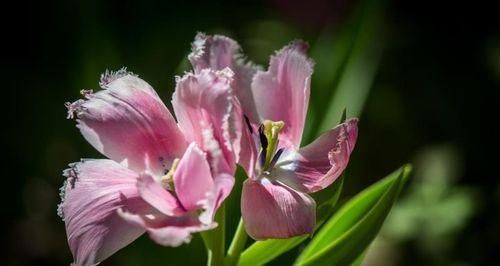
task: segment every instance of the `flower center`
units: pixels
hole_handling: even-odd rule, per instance
[[[259,128],[259,135],[261,143],[261,151],[259,157],[259,161],[261,170],[264,174],[274,167],[274,165],[283,151],[283,149],[277,149],[279,142],[279,138],[278,140],[279,133],[284,126],[284,121],[274,121],[266,120]]]
[[[173,176],[176,170],[180,160],[178,158],[174,159],[174,160],[170,169],[167,173],[167,174],[161,177],[161,181],[162,187],[169,190],[174,191],[175,189],[173,178]]]

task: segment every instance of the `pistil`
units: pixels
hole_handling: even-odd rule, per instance
[[[284,121],[279,121],[275,122],[275,121],[266,120],[263,124],[263,130],[266,138],[267,144],[267,149],[263,147],[265,150],[265,161],[262,168],[265,172],[271,165],[278,146],[279,141],[278,137],[281,130],[284,126]]]

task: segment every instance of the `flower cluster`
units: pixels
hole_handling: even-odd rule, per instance
[[[62,202],[57,210],[65,222],[69,245],[77,265],[92,265],[102,261],[146,232],[158,244],[175,247],[189,242],[193,233],[216,228],[215,214],[233,188],[237,163],[244,168],[248,178],[243,184],[241,210],[246,231],[253,239],[285,238],[312,233],[315,226],[315,202],[309,195],[332,184],[345,169],[357,138],[357,119],[349,119],[323,134],[308,146],[300,147],[308,106],[313,64],[306,54],[308,47],[304,42],[296,41],[284,47],[271,57],[267,72],[245,59],[235,41],[227,37],[198,34],[192,45],[192,51],[188,58],[194,70],[176,79],[176,88],[172,96],[173,116],[150,85],[126,69],[104,72],[99,83],[102,88],[99,92],[81,91],[84,98],[68,104],[68,118],[76,118],[77,126],[86,140],[108,159],[85,159],[71,165],[64,173],[67,179],[61,191]]]

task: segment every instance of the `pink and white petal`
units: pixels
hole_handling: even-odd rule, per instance
[[[247,179],[243,185],[241,209],[243,219],[247,233],[255,240],[276,239],[290,238],[290,237],[312,233],[315,226],[316,215],[315,210],[316,204],[312,198],[308,195],[294,190],[278,183],[273,183],[266,179],[257,180]]]
[[[331,185],[342,173],[345,169],[349,161],[350,156],[355,146],[358,134],[357,119],[353,118],[324,133],[317,139],[310,144],[302,148],[288,158],[284,157],[282,161],[278,163],[272,173],[281,181],[297,189],[310,193],[318,191]]]
[[[257,135],[254,136],[253,132],[257,132],[258,126],[250,121],[248,117],[243,114],[239,100],[235,99],[234,103],[235,113],[235,118],[239,118],[235,123],[235,129],[241,129],[241,135],[240,142],[233,142],[233,147],[237,158],[236,162],[243,167],[247,174],[247,176],[253,176],[254,170],[255,165],[258,157],[256,144],[255,139]]]
[[[69,118],[76,114],[79,129],[87,141],[103,154],[111,159],[124,164],[131,169],[138,172],[148,170],[156,175],[160,175],[169,168],[173,159],[181,156],[187,145],[174,119],[151,86],[140,78],[130,74],[126,74],[106,81],[104,90],[95,93],[85,92],[86,100],[80,100],[68,105]]]
[[[192,234],[198,232],[209,230],[214,228],[218,225],[214,223],[207,225],[201,223],[197,220],[188,217],[184,219],[179,221],[169,219],[163,227],[153,228],[148,228],[147,230],[151,238],[157,243],[165,246],[176,247],[190,242],[192,238]]]
[[[255,132],[252,125],[247,126],[242,129],[242,134],[240,146],[241,147],[239,157],[238,163],[242,166],[246,173],[248,177],[253,177],[255,170],[255,166],[258,159],[258,155],[255,137],[251,132]]]
[[[144,229],[152,228],[156,228],[164,226],[165,220],[177,218],[173,216],[168,216],[159,211],[147,203],[144,207],[134,208],[124,207],[117,210],[117,214],[124,220],[133,225],[140,227]],[[184,217],[182,216],[176,216],[179,217]],[[188,213],[184,214],[187,215]]]
[[[310,88],[310,81],[313,70],[313,64],[306,55],[308,45],[300,41],[296,41],[277,52],[277,54],[271,57],[268,72],[258,71],[254,77],[252,84],[252,90],[258,113],[263,120],[283,121],[285,124],[281,132],[280,145],[286,147],[295,148],[299,148],[302,135],[309,102]]]
[[[184,207],[188,211],[198,210],[201,206],[201,201],[206,199],[209,192],[211,192],[214,188],[214,181],[210,171],[210,167],[207,161],[206,154],[197,147],[196,143],[191,143],[179,163],[173,177],[174,184],[177,196]]]
[[[193,228],[191,227],[182,227],[166,226],[168,227],[148,229],[149,236],[157,243],[164,246],[177,247],[183,244],[187,244],[191,241],[192,237],[192,233],[196,232],[195,228],[200,228],[198,227]]]
[[[228,69],[221,71],[213,71],[209,69],[205,69],[196,74],[189,73],[178,80],[175,92],[172,98],[172,103],[178,120],[179,126],[184,134],[188,142],[196,142],[201,149],[207,152],[210,157],[222,157],[228,171],[233,172],[237,158],[234,147],[240,144],[242,120],[236,115],[234,105],[235,99],[232,93],[230,85],[232,77],[232,72]]]
[[[130,223],[144,228],[148,233],[151,239],[157,243],[166,246],[176,247],[184,243],[189,243],[192,238],[192,233],[213,229],[217,226],[215,223],[207,224],[201,223],[196,213],[186,213],[182,216],[173,217],[164,215],[158,212],[153,211],[153,212],[147,214],[141,213],[134,213],[134,210],[120,209],[118,213],[124,219]]]
[[[248,61],[241,53],[241,47],[237,42],[227,37],[219,35],[206,35],[198,32],[192,45],[192,52],[188,57],[195,70],[196,73],[200,73],[204,69],[209,68],[215,70],[222,70],[229,67],[235,74],[234,79],[231,85],[234,90],[235,94],[240,101],[242,106],[243,112],[249,118],[251,122],[257,124],[260,122],[255,105],[251,89],[251,85],[252,79],[259,67]]]
[[[93,265],[100,262],[127,245],[144,233],[144,229],[126,222],[117,215],[117,210],[124,207],[136,209],[139,213],[146,208],[146,204],[141,200],[136,188],[136,173],[111,160],[84,160],[78,163],[70,164],[71,168],[64,171],[64,175],[68,178],[61,190],[62,201],[57,210],[65,222],[69,246],[73,255],[76,265]]]
[[[153,179],[154,178],[147,174],[141,174],[137,181],[137,188],[140,195],[144,201],[145,201],[162,213],[162,214],[172,216],[179,216],[185,214],[186,210],[184,208],[177,199],[177,198],[164,188],[162,186],[159,182]]]
[[[215,176],[214,181],[214,186],[211,192],[209,192],[206,198],[202,203],[204,211],[200,214],[199,219],[202,223],[208,225],[212,223],[217,210],[230,193],[234,185],[235,180],[234,176],[224,173],[220,173]]]

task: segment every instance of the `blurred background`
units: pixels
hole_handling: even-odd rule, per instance
[[[3,62],[2,66],[5,128],[3,132],[4,164],[1,198],[2,206],[2,265],[68,265],[72,260],[66,241],[64,224],[56,214],[63,169],[81,158],[102,158],[79,134],[74,121],[66,120],[64,102],[77,100],[81,89],[98,89],[99,75],[107,69],[115,70],[125,66],[151,84],[169,107],[175,76],[189,69],[186,59],[191,42],[198,31],[231,36],[239,42],[250,59],[266,68],[270,54],[294,39],[304,39],[311,45],[310,55],[316,62],[304,145],[338,121],[343,108],[347,107],[348,116],[360,116],[360,133],[358,143],[349,166],[344,199],[357,192],[407,162],[412,162],[415,170],[404,192],[366,256],[365,265],[491,265],[498,263],[500,243],[500,184],[496,170],[498,161],[497,130],[500,77],[500,27],[498,10],[485,4],[429,1],[321,0],[276,0],[243,2],[233,1],[206,1],[199,3],[188,1],[88,1],[41,1],[34,3],[21,2],[3,10],[2,23]],[[190,245],[175,249],[160,247],[144,236],[106,260],[102,265],[204,265],[206,257],[201,240],[197,235]],[[238,196],[232,196],[228,234],[234,230],[238,217]],[[301,246],[273,261],[272,265],[289,265]]]

